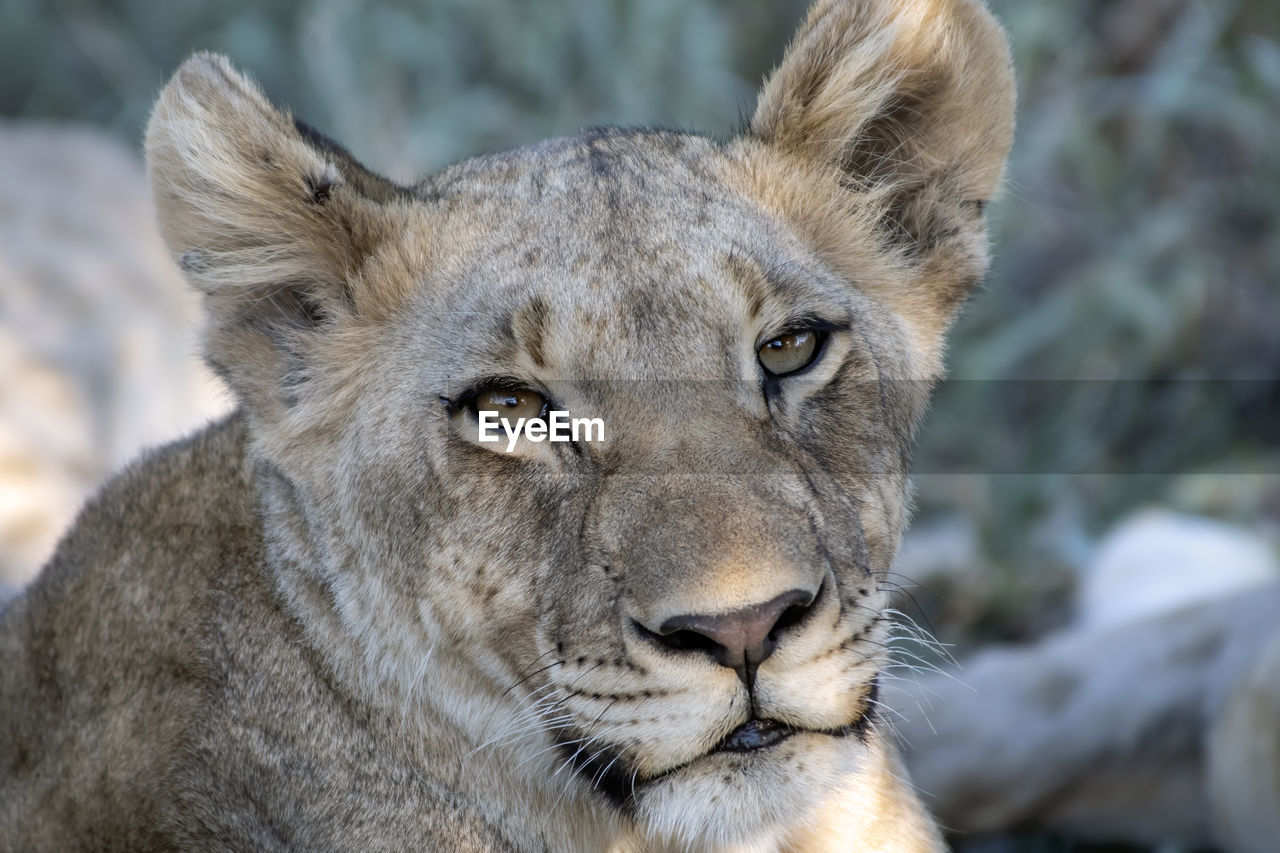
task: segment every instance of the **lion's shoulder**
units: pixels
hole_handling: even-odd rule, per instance
[[[76,826],[95,826],[109,838],[117,825],[122,843],[146,844],[137,834],[146,823],[125,817],[155,808],[154,791],[167,778],[216,677],[211,666],[210,635],[220,604],[219,590],[234,586],[260,560],[261,536],[256,532],[251,494],[243,470],[243,426],[233,417],[148,455],[119,473],[85,506],[43,572],[0,618],[0,704],[12,711],[7,722],[12,736],[0,741],[0,823],[19,827],[34,844],[74,835]]]
[[[245,429],[240,415],[217,421],[192,435],[149,452],[111,478],[81,510],[38,579],[14,606],[56,598],[65,610],[68,596],[84,599],[84,604],[98,611],[108,602],[122,604],[120,597],[154,584],[176,590],[196,582],[219,565],[235,558],[237,549],[260,549],[261,535],[254,506],[253,490],[245,460]],[[93,621],[85,613],[75,621],[83,625]]]

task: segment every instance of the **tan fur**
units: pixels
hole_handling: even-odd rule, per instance
[[[146,139],[163,236],[208,308],[207,356],[236,392],[243,413],[131,467],[87,509],[37,584],[6,613],[0,639],[0,704],[16,724],[0,748],[0,839],[10,848],[936,851],[943,842],[903,774],[874,697],[892,639],[883,584],[907,516],[906,458],[952,312],[985,263],[981,205],[994,192],[1011,134],[1011,88],[1004,37],[976,1],[821,0],[765,89],[748,133],[726,144],[677,133],[602,129],[461,163],[413,187],[394,186],[270,105],[253,85],[214,55],[189,59],[161,94]],[[512,455],[479,443],[459,395],[490,377],[513,378],[575,414],[603,418],[608,440],[574,447],[523,442]],[[650,633],[671,618],[753,608],[791,590],[815,596],[757,669],[752,687],[701,650],[672,650]],[[803,376],[765,382],[755,349],[803,316],[832,325],[823,355]],[[791,726],[789,739],[748,753],[714,748],[752,717]]]

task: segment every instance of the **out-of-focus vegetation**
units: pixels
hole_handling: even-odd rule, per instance
[[[995,243],[993,272],[954,330],[951,381],[941,388],[918,455],[921,516],[960,512],[976,521],[989,590],[970,608],[952,606],[951,628],[974,637],[1026,638],[1062,618],[1064,590],[1096,535],[1139,504],[1154,502],[1247,522],[1280,517],[1280,32],[1280,3],[1270,0],[990,0],[1013,38],[1020,88],[1020,128],[1005,196],[991,210]],[[512,0],[423,0],[416,2],[241,0],[0,0],[0,115],[34,119],[76,119],[110,129],[136,147],[152,100],[167,75],[193,49],[218,49],[259,79],[270,96],[345,144],[374,167],[404,180],[478,151],[508,147],[598,123],[665,124],[726,135],[749,113],[761,76],[778,60],[806,0],[574,0],[536,4]],[[997,842],[983,850],[1068,850],[1069,844],[1038,840],[1016,848]]]
[[[1280,334],[1280,5],[1268,0],[1096,0],[1068,3],[992,0],[1013,40],[1020,86],[1019,130],[1004,200],[994,207],[995,261],[990,278],[957,326],[951,359],[953,378],[937,399],[919,460],[924,471],[991,471],[987,475],[924,477],[921,508],[960,504],[980,518],[985,548],[1003,578],[1004,611],[985,614],[994,633],[1015,637],[1041,629],[1033,615],[1051,610],[1062,579],[1052,568],[1077,564],[1095,535],[1138,504],[1156,502],[1249,523],[1280,517]]]
[[[193,49],[221,50],[258,79],[270,96],[386,172],[401,178],[414,177],[479,151],[506,148],[601,123],[660,124],[726,132],[752,104],[759,77],[773,64],[806,4],[800,0],[766,3],[671,0],[570,0],[554,3],[526,3],[515,0],[427,0],[407,2],[240,0],[158,3],[147,0],[6,0],[0,35],[0,113],[86,119],[138,140],[152,100],[167,76]]]

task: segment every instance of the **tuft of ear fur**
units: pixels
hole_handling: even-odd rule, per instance
[[[957,306],[988,266],[983,209],[998,188],[1013,135],[1015,91],[1008,43],[1001,28],[980,0],[818,0],[764,87],[749,128],[749,138],[761,142],[788,165],[762,179],[789,185],[769,189],[779,207],[801,225],[842,271],[891,303],[935,350]],[[869,226],[880,236],[898,282],[868,281],[867,257],[847,248],[856,229]]]
[[[345,150],[271,105],[253,82],[236,72],[224,57],[205,53],[188,58],[161,92],[146,131],[146,157],[162,235],[191,284],[204,295],[209,321],[206,337],[206,356],[252,411],[290,405],[288,385],[300,379],[307,336],[344,319],[378,319],[394,309],[421,268],[412,262],[388,263],[388,252],[407,262],[414,249],[404,243],[422,206],[405,190],[363,168]]]

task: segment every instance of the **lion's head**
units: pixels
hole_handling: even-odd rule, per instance
[[[906,516],[908,451],[954,310],[986,267],[983,207],[996,189],[1012,134],[1013,92],[1005,37],[975,0],[821,0],[765,86],[749,127],[727,142],[667,131],[602,129],[471,160],[409,187],[367,172],[346,151],[273,107],[220,57],[193,57],[163,92],[147,134],[147,151],[164,235],[208,307],[207,357],[234,389],[248,418],[278,587],[340,678],[428,723],[467,766],[487,766],[499,785],[549,790],[657,836],[700,845],[782,833],[835,790],[847,790],[877,738],[877,675],[887,660],[884,583]],[[604,441],[480,443],[477,411],[538,416],[545,407],[602,420]]]

